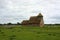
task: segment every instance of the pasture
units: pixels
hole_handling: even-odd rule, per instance
[[[49,26],[46,25],[45,27],[41,28],[37,26],[27,26],[15,25],[14,27],[10,27],[10,25],[7,26],[7,28],[4,24],[3,26],[0,26],[0,40],[60,40],[60,25],[53,25],[51,26],[47,25]]]

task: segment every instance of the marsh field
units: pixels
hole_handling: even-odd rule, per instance
[[[2,25],[4,26],[0,26],[0,40],[60,40],[60,25],[46,25],[42,28],[37,26],[26,26],[16,25],[10,26],[12,25]]]

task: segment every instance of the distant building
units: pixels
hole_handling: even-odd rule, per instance
[[[21,24],[24,25],[31,25],[43,27],[44,25],[43,16],[40,12],[37,16],[31,16],[29,20],[23,20]]]

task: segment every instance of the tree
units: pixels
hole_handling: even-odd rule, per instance
[[[19,21],[18,23],[17,21],[17,25],[20,25]]]
[[[8,23],[8,25],[11,25],[13,23]]]

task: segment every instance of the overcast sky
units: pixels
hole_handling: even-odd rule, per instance
[[[10,22],[15,23],[23,21],[21,20],[26,20],[27,19],[28,20],[30,16],[35,16],[39,14],[41,12],[44,17],[44,23],[49,23],[47,24],[53,23],[51,24],[56,23],[60,23],[60,0],[0,0],[0,23],[6,23]]]

